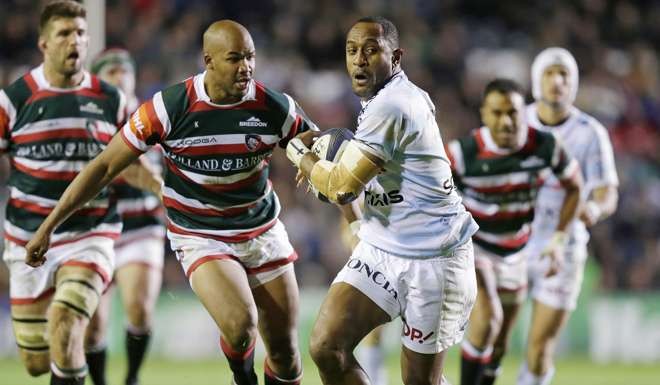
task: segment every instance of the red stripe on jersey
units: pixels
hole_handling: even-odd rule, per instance
[[[113,136],[106,133],[97,132],[95,133],[95,138],[90,138],[90,134],[87,130],[78,128],[68,128],[66,129],[56,129],[30,134],[23,134],[17,133],[13,138],[14,143],[19,144],[54,139],[94,139],[104,143],[109,143]]]
[[[35,93],[36,94],[39,89],[38,85],[33,77],[31,73],[27,73],[23,78],[31,92],[31,93],[33,97]]]
[[[190,77],[184,81],[184,85],[186,90],[186,94],[188,101],[188,108],[186,112],[187,114],[191,109],[193,105],[194,105],[198,98],[194,87],[194,77]]]
[[[156,216],[162,213],[163,211],[162,207],[155,207],[157,208],[150,209],[128,210],[119,210],[119,213],[122,218],[130,218],[146,216]]]
[[[161,122],[156,113],[155,108],[153,104],[153,100],[150,100],[143,104],[145,113],[148,120],[150,131],[149,129],[150,134],[143,139],[145,140],[149,139],[150,136],[154,134],[158,135],[158,139],[160,140],[165,137],[165,132]],[[140,114],[141,119],[143,114]]]
[[[8,115],[4,108],[0,107],[0,138],[4,139],[8,139],[10,137],[8,136],[9,130],[9,124],[10,120]]]
[[[120,134],[121,138],[128,147],[134,152],[139,155],[141,155],[145,152],[141,150],[133,145],[130,141],[125,135],[123,128],[120,132]]]
[[[169,170],[186,181],[191,183],[202,187],[210,191],[216,192],[231,191],[240,189],[257,181],[261,176],[264,170],[263,168],[259,171],[248,177],[239,181],[233,183],[219,184],[206,184],[198,183],[194,181],[190,178],[185,175],[177,166],[177,165],[168,158],[166,158],[166,164]]]
[[[199,208],[186,205],[171,198],[163,196],[163,204],[168,208],[187,213],[199,215],[214,216],[223,216],[221,217],[233,216],[244,213],[257,204],[248,205],[234,208],[230,208],[223,210],[219,210],[207,208]]]
[[[485,143],[481,134],[481,129],[477,129],[474,133],[475,140],[477,144],[478,149],[478,153],[477,157],[480,159],[486,159],[499,157],[500,155],[487,149]]]
[[[528,127],[527,139],[525,144],[521,150],[521,152],[530,153],[531,153],[535,152],[537,145],[537,133],[535,129],[531,127]]]
[[[254,230],[230,236],[221,236],[208,234],[185,230],[178,227],[172,222],[168,220],[167,223],[167,229],[176,234],[186,235],[217,240],[224,242],[234,243],[243,242],[256,238],[270,229],[277,223],[277,219],[273,219],[272,221]]]
[[[524,216],[529,214],[534,209],[520,210],[521,211],[503,212],[501,211],[491,215],[474,209],[467,206],[466,205],[466,209],[475,217],[481,219],[494,220],[507,219],[511,219]]]
[[[170,147],[171,152],[181,155],[216,155],[220,153],[223,154],[242,154],[249,150],[244,142],[239,144],[218,144],[206,146],[195,146],[174,148]],[[256,148],[248,151],[253,152],[275,148],[275,144],[268,144],[261,142],[259,142]]]
[[[298,115],[292,124],[290,131],[286,138],[279,142],[285,144],[290,140],[297,135],[298,132],[301,126],[303,121],[301,116],[299,115]]]
[[[25,166],[18,163],[12,159],[11,163],[16,169],[33,177],[42,179],[65,180],[71,181],[78,175],[78,171],[52,171],[36,170]]]
[[[101,85],[100,81],[98,77],[94,75],[91,75],[91,87],[90,87],[93,92],[100,93],[101,91]]]
[[[505,248],[516,249],[521,247],[525,245],[529,239],[531,231],[528,231],[523,234],[516,237],[500,241],[494,241],[487,240],[479,236],[479,232],[475,233],[473,237],[477,238],[484,242],[497,245],[497,246]]]
[[[26,105],[30,104],[43,99],[65,95],[74,95],[103,100],[108,98],[108,95],[88,89],[79,89],[81,90],[69,91],[63,91],[41,90],[35,93],[26,101]]]
[[[467,186],[471,189],[477,192],[484,193],[505,193],[522,190],[531,190],[540,186],[543,185],[544,179],[539,177],[536,182],[532,183],[506,184],[494,186],[484,187]]]
[[[55,287],[50,287],[36,297],[28,297],[10,298],[10,305],[19,305],[32,304],[40,301],[53,295],[55,291]]]

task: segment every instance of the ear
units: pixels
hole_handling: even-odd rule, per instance
[[[403,50],[400,48],[396,48],[392,53],[392,68],[394,69],[399,67],[400,66],[403,53]]]
[[[38,39],[38,47],[41,52],[44,53],[47,47],[46,40],[47,40],[45,36],[42,34],[41,34]]]
[[[213,70],[214,68],[213,60],[211,56],[208,53],[204,52],[203,54],[203,58],[205,65],[206,69]]]

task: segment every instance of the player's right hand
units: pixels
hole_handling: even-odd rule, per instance
[[[45,255],[49,247],[50,235],[44,232],[39,229],[25,247],[26,253],[26,264],[33,267],[38,267],[42,265],[46,262],[46,257]]]
[[[561,231],[556,231],[541,254],[542,258],[549,257],[549,267],[544,276],[548,277],[552,276],[558,273],[563,261],[565,242],[566,244],[566,234]]]

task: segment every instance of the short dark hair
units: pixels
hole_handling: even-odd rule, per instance
[[[399,33],[397,28],[394,23],[387,19],[383,17],[379,16],[370,16],[368,17],[364,17],[355,22],[354,25],[362,22],[367,23],[372,23],[379,24],[382,28],[384,37],[389,44],[392,50],[399,48]]]
[[[504,94],[513,93],[517,93],[524,97],[524,92],[522,87],[516,82],[510,79],[504,78],[496,78],[488,83],[485,88],[483,95],[484,100],[490,93],[494,92],[498,92]]]
[[[57,0],[47,3],[40,14],[39,29],[39,33],[41,34],[47,25],[52,19],[62,17],[67,18],[86,17],[86,10],[84,6],[77,1],[69,0]]]

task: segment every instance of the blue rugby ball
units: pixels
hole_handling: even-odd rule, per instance
[[[339,159],[348,143],[354,136],[353,132],[346,128],[332,128],[325,131],[322,135],[317,138],[312,147],[311,151],[320,158],[328,161],[335,162]],[[310,185],[312,191],[319,200],[326,202],[330,201],[322,194],[317,191],[314,187]]]

